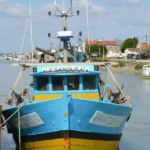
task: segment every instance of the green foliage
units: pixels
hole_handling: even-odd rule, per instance
[[[120,66],[118,65],[112,65],[112,67],[117,68]]]
[[[150,58],[150,49],[148,49],[147,52],[143,52],[143,54],[148,55]]]
[[[71,50],[74,51],[74,46],[71,46]]]
[[[103,49],[104,51],[104,55],[106,55],[108,53],[107,49],[105,45],[104,46],[102,45],[98,46],[100,47],[100,53],[102,53],[103,55]]]
[[[123,43],[122,45],[121,52],[122,50],[123,54],[126,48],[136,48],[137,45],[139,41],[138,42],[138,38],[134,37],[133,39],[131,38],[126,39]]]
[[[139,70],[142,69],[142,68],[145,63],[139,63],[135,66],[135,70]]]
[[[103,53],[103,49],[104,51],[104,55],[106,55],[108,51],[107,50],[106,46],[104,45],[105,46],[101,45],[100,46],[96,44],[92,45],[90,47],[90,52],[93,52],[100,53],[98,52]],[[89,46],[87,43],[85,46],[85,52],[89,52]]]
[[[85,44],[85,52],[89,52],[89,45],[87,44]]]
[[[110,59],[109,59],[105,57],[103,58],[103,62],[110,62]]]
[[[99,52],[99,45],[94,44],[96,45],[91,45],[90,48],[90,52]]]
[[[119,60],[118,63],[120,67],[122,67],[126,66],[126,62],[123,60]]]

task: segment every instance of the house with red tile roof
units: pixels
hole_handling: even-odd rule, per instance
[[[140,48],[127,48],[124,52],[126,56],[129,54],[135,54],[136,55],[140,53]]]
[[[116,41],[112,41],[98,40],[92,40],[94,41],[89,41],[89,44],[92,45],[96,44],[99,45],[105,45],[107,49],[108,53],[108,55],[112,54],[115,53],[113,54],[120,53],[120,48]],[[88,44],[88,41],[86,40],[84,40],[83,44],[83,48],[85,51],[85,44]]]
[[[139,43],[137,46],[137,48],[140,48],[141,50],[141,52],[145,52],[146,50],[150,49],[150,44],[143,43]]]
[[[150,49],[150,44],[140,43],[139,43],[136,48],[127,48],[125,51],[125,53],[126,55],[131,54],[136,54],[136,55],[140,53],[144,52],[149,49]]]

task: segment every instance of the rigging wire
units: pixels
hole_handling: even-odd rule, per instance
[[[25,29],[22,42],[20,53],[20,57],[21,55],[24,43],[26,32],[28,24],[29,18],[27,18]]]

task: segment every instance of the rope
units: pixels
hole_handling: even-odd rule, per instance
[[[3,122],[0,126],[1,127],[14,116],[25,104],[25,102],[21,103],[19,106],[18,104],[18,109],[8,118]]]

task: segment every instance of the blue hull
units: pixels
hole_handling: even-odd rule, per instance
[[[37,123],[34,119],[35,117],[34,115],[30,116],[31,121],[27,120],[21,120],[21,132],[22,142],[28,142],[23,140],[24,139],[30,138],[30,136],[43,135],[56,133],[61,132],[61,137],[56,135],[51,137],[58,138],[63,138],[63,130],[66,135],[68,130],[68,137],[70,132],[74,132],[81,133],[85,134],[85,136],[77,137],[79,136],[73,137],[68,138],[76,138],[85,139],[88,132],[90,137],[90,134],[94,134],[98,135],[100,140],[119,141],[121,136],[124,125],[132,110],[132,108],[112,103],[108,103],[99,101],[84,100],[71,98],[66,108],[61,97],[60,99],[44,101],[33,103],[29,103],[22,107],[20,111],[20,118],[27,116],[34,113],[38,116],[37,120],[41,120]],[[12,119],[8,122],[11,130],[15,139],[17,144],[18,134],[17,123],[18,114],[15,114]],[[9,109],[3,110],[3,114],[6,119],[14,112],[19,108],[15,107]],[[95,135],[91,135],[91,138],[97,137]],[[35,127],[31,122],[35,122]],[[99,114],[105,114],[101,117]],[[121,117],[122,121],[118,123]],[[95,115],[97,111],[98,115]],[[107,138],[111,136],[111,139]],[[40,142],[43,139],[39,139]],[[50,138],[51,134],[49,137]]]

